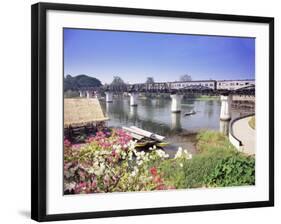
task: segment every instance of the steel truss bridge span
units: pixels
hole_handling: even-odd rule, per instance
[[[252,96],[255,95],[255,85],[250,85],[236,89],[220,89],[212,88],[204,86],[191,86],[175,89],[170,87],[168,83],[156,83],[152,84],[137,84],[118,86],[103,86],[102,88],[105,92],[122,93],[126,92],[131,93],[166,93],[183,95],[190,94],[213,95],[248,95]]]

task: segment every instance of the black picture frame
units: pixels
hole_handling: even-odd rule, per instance
[[[274,206],[274,18],[268,17],[261,17],[233,15],[202,13],[175,11],[154,10],[148,9],[126,8],[97,6],[66,4],[44,3],[32,4],[32,14],[31,21],[32,29],[31,34],[32,38],[31,57],[32,61],[31,68],[32,77],[31,90],[32,101],[31,110],[32,143],[31,166],[31,218],[38,221],[46,221],[78,219],[108,217],[156,214],[214,210],[231,209],[261,207]],[[47,94],[46,81],[46,12],[49,10],[57,10],[81,12],[94,12],[129,15],[154,16],[181,18],[187,18],[213,20],[249,22],[269,24],[269,107],[269,119],[268,123],[269,127],[269,200],[263,201],[236,203],[214,204],[190,206],[165,207],[125,210],[104,211],[79,213],[61,214],[54,214],[50,215],[46,214],[46,146],[47,110],[46,99]]]

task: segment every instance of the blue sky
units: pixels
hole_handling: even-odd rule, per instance
[[[164,34],[153,33],[109,31],[76,29],[64,29],[64,75],[69,74],[73,76],[84,74],[98,78],[104,83],[110,83],[114,76],[120,76],[125,82],[134,83],[145,82],[147,77],[152,76],[155,81],[177,81],[181,75],[189,74],[193,80],[212,79],[251,79],[255,77],[255,38],[226,37],[214,36],[190,35]]]

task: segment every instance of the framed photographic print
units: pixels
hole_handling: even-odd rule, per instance
[[[45,3],[39,3],[32,6],[32,219],[44,221],[137,215],[273,206],[274,202],[274,18],[143,9]]]

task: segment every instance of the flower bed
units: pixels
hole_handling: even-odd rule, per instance
[[[135,146],[136,142],[132,140],[131,136],[122,130],[118,129],[114,129],[110,132],[103,133],[99,131],[95,136],[88,138],[85,144],[77,145],[73,145],[66,139],[64,142],[64,194],[71,194],[110,192],[146,191],[157,190],[182,189],[184,188],[203,187],[249,185],[254,184],[254,158],[250,157],[246,157],[234,150],[226,137],[216,132],[204,132],[199,134],[197,146],[201,152],[193,158],[187,151],[180,148],[174,158],[170,158],[164,151],[158,148],[154,147],[147,151],[136,151]],[[239,171],[239,175],[234,174]]]
[[[98,132],[95,136],[88,139],[86,144],[80,145],[73,145],[67,140],[64,141],[64,193],[69,194],[107,192],[147,191],[152,190],[161,190],[174,189],[173,185],[169,184],[164,180],[163,175],[159,169],[153,165],[170,157],[162,150],[155,147],[151,148],[149,152],[139,151],[135,149],[136,142],[132,140],[131,136],[119,129],[115,129],[110,133],[106,133]]]

